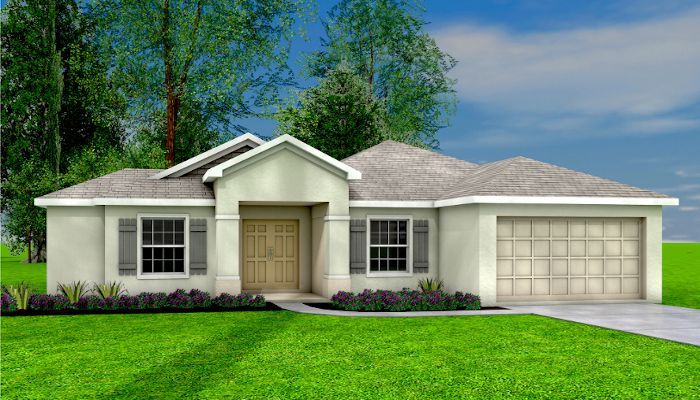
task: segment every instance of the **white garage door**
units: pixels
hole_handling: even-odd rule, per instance
[[[609,219],[575,218],[565,219],[509,218],[501,217],[497,223],[497,291],[498,301],[576,300],[585,299],[625,299],[641,297],[642,271],[641,245],[642,227],[640,219]]]

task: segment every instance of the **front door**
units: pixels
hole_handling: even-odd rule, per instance
[[[298,220],[244,220],[243,227],[244,242],[243,257],[243,283],[242,288],[246,290],[275,289],[298,289]]]

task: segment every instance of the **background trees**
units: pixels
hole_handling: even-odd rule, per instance
[[[424,30],[426,23],[422,18],[423,9],[418,2],[407,0],[341,0],[330,12],[324,24],[326,36],[322,42],[322,48],[309,57],[308,68],[312,76],[323,77],[342,61],[348,62],[354,72],[366,81],[375,97],[384,101],[387,115],[387,125],[391,137],[398,141],[434,148],[438,146],[437,131],[447,125],[456,103],[454,81],[446,75],[455,66],[456,61],[438,47],[436,43]]]

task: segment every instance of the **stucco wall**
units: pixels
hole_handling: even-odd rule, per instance
[[[479,205],[472,204],[443,208],[439,210],[439,232],[440,236],[439,247],[440,256],[439,261],[439,277],[445,284],[447,291],[451,292],[460,291],[478,294],[480,289],[479,284],[480,251],[479,224]]]
[[[399,290],[403,288],[409,288],[413,289],[417,288],[419,280],[426,277],[437,278],[439,274],[439,250],[438,246],[440,234],[438,228],[438,209],[412,208],[350,208],[350,215],[352,219],[365,219],[369,216],[410,216],[415,220],[427,220],[429,224],[429,273],[415,273],[406,276],[390,277],[369,277],[365,274],[351,274],[352,288],[353,291],[361,291],[364,289],[378,289]],[[349,245],[343,250],[349,254]],[[367,238],[369,238],[369,229],[367,232]]]
[[[103,276],[106,281],[120,281],[124,283],[127,290],[132,294],[137,294],[146,291],[158,291],[169,292],[179,288],[187,290],[196,288],[213,293],[217,266],[216,250],[217,242],[213,207],[142,207],[120,206],[105,206],[104,211],[104,228],[103,235],[104,241]],[[118,224],[120,218],[137,218],[137,214],[187,214],[192,219],[207,219],[207,275],[191,275],[186,279],[138,279],[135,275],[124,276],[118,274]]]
[[[67,283],[80,280],[100,283],[104,281],[105,237],[105,230],[104,207],[47,207],[47,293],[56,293],[58,283]]]

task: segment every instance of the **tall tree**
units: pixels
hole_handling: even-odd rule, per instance
[[[106,139],[100,143],[122,144],[124,132],[119,123],[120,104],[106,83],[104,66],[94,57],[86,56],[95,52],[89,40],[89,22],[84,19],[74,0],[11,0],[2,9],[2,63],[1,67],[3,103],[0,112],[3,148],[1,155],[0,179],[2,183],[2,195],[3,231],[13,249],[19,251],[29,248],[29,259],[43,260],[45,245],[45,210],[34,206],[34,198],[60,188],[65,184],[62,174],[68,169],[67,160],[100,137]]]
[[[297,18],[305,14],[306,8],[304,0],[240,0],[236,2],[191,0],[100,0],[91,5],[91,12],[99,22],[99,38],[103,54],[110,57],[114,80],[128,97],[132,115],[137,120],[146,121],[154,115],[165,115],[165,143],[167,159],[170,166],[182,158],[175,152],[181,112],[187,102],[190,110],[197,110],[206,126],[215,130],[237,129],[236,119],[253,115],[263,107],[276,102],[279,86],[292,83],[292,75],[287,65],[288,51]]]
[[[388,126],[393,138],[399,141],[433,148],[438,146],[436,134],[439,129],[447,125],[456,103],[454,87],[455,81],[446,75],[457,63],[450,55],[442,51],[436,43],[424,30],[426,22],[422,17],[424,10],[417,1],[403,0],[341,0],[329,13],[324,25],[326,36],[322,41],[322,49],[309,56],[309,72],[314,76],[323,76],[344,60],[350,63],[354,71],[366,81],[376,97],[385,101],[388,118]]]
[[[337,159],[345,158],[380,142],[386,138],[386,116],[384,101],[374,99],[369,84],[353,73],[347,63],[341,63],[338,67],[328,72],[317,87],[311,88],[300,94],[298,107],[290,106],[281,110],[277,117],[280,122],[279,131],[296,137]]]

